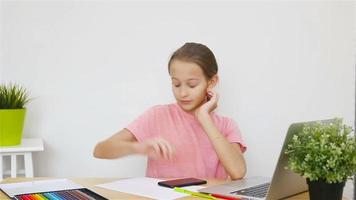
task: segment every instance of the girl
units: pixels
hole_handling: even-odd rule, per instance
[[[113,159],[133,154],[143,154],[148,156],[148,163],[146,173],[147,177],[164,178],[181,178],[188,177],[225,179],[229,176],[233,180],[242,178],[246,172],[246,167],[243,152],[247,150],[237,126],[232,119],[221,116],[213,112],[218,102],[218,95],[213,89],[218,81],[218,69],[215,57],[211,50],[204,45],[196,43],[187,43],[173,53],[168,64],[168,71],[172,81],[172,88],[174,96],[177,102],[173,104],[153,106],[123,129],[109,138],[97,144],[94,150],[94,156],[98,158]]]

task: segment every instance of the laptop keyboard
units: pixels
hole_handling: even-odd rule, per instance
[[[231,193],[231,194],[240,195],[255,197],[260,198],[266,197],[270,183],[264,183],[266,184],[262,184],[247,188],[232,192]]]

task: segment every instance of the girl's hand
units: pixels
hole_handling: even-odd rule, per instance
[[[219,97],[217,92],[213,91],[208,91],[207,98],[207,100],[199,107],[195,110],[195,116],[199,119],[203,118],[201,117],[209,116],[210,113],[217,108],[217,105]]]
[[[160,138],[155,138],[144,142],[138,143],[136,147],[137,153],[146,155],[151,158],[156,159],[167,159],[171,160],[173,156],[174,152],[174,150],[170,144],[165,139],[158,137]]]

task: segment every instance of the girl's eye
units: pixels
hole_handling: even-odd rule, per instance
[[[199,82],[194,80],[193,81],[189,81],[187,84],[190,88],[194,88],[199,85]]]
[[[172,85],[175,87],[179,87],[180,85],[181,84],[175,81],[172,81]]]
[[[195,82],[188,83],[188,85],[190,88],[194,88],[200,83],[198,83],[194,81]]]

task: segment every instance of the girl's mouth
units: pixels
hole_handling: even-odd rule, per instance
[[[183,100],[185,101],[181,100],[181,103],[184,104],[189,104],[193,101],[191,100]]]

